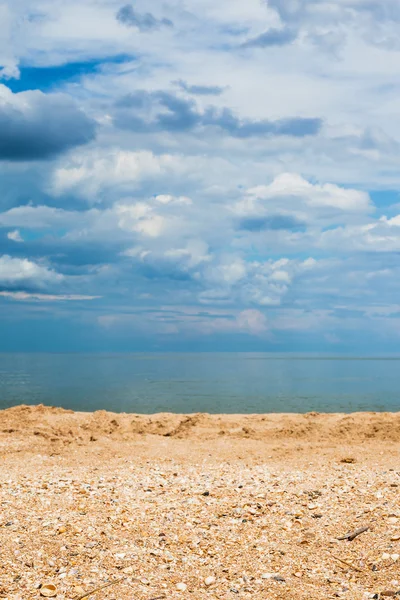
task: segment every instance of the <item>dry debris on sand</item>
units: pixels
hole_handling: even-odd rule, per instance
[[[157,415],[151,416],[119,415],[103,412],[87,414],[42,407],[19,407],[0,412],[0,599],[27,600],[35,598],[122,600],[249,598],[312,600],[334,598],[356,599],[400,597],[400,414],[318,415]]]

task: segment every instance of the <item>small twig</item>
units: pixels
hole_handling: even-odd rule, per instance
[[[126,577],[121,577],[123,578],[120,578],[89,591],[88,592],[84,594],[74,598],[74,600],[82,600],[98,592],[111,586],[119,583],[126,579]]]
[[[362,573],[365,571],[350,563],[345,560],[338,557],[331,553],[330,554],[331,556],[338,561],[355,570],[361,573]]]
[[[367,526],[360,528],[341,537],[337,538],[339,540],[347,540],[351,541],[355,539],[355,538],[370,529],[370,525],[367,525]]]

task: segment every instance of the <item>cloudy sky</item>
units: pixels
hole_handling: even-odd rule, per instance
[[[238,350],[351,352],[376,353],[397,351],[400,343],[400,3],[387,0],[138,0],[132,3],[115,0],[0,0],[0,350]]]

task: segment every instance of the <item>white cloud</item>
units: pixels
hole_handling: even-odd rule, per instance
[[[170,249],[165,252],[165,257],[182,263],[190,269],[197,267],[202,263],[209,262],[212,258],[210,254],[208,244],[201,240],[190,240],[184,248],[174,248]]]
[[[0,297],[8,298],[13,300],[20,301],[28,301],[51,302],[74,301],[88,301],[96,299],[101,298],[101,296],[88,296],[84,295],[62,294],[58,295],[50,294],[30,293],[24,292],[12,292],[0,291]]]
[[[22,284],[31,284],[41,286],[52,283],[58,283],[63,280],[63,276],[57,273],[53,270],[27,259],[13,258],[7,255],[2,255],[0,258],[0,285],[11,286]]]
[[[19,230],[15,230],[13,231],[12,231],[7,234],[7,238],[15,242],[20,243],[24,241],[21,235]]]
[[[56,169],[53,175],[50,188],[54,194],[60,195],[71,191],[95,201],[98,195],[106,192],[115,194],[115,185],[122,189],[127,186],[129,190],[135,189],[144,179],[155,178],[171,173],[184,172],[183,158],[178,155],[174,156],[169,154],[156,155],[149,151],[141,151],[135,152],[112,149],[110,150],[94,150],[71,155],[65,166],[61,166]]]
[[[240,313],[237,318],[237,324],[240,329],[251,333],[257,335],[264,333],[268,329],[267,320],[264,314],[258,310],[254,309],[248,309]]]
[[[192,205],[192,200],[189,198],[185,196],[180,196],[176,197],[168,194],[166,195],[159,195],[155,197],[155,200],[160,203],[165,205],[166,204],[188,205]]]
[[[353,189],[349,189],[332,184],[313,184],[297,174],[285,173],[278,176],[268,185],[261,185],[248,189],[243,199],[237,202],[233,207],[234,213],[241,217],[266,217],[270,216],[293,217],[299,224],[312,222],[318,220],[335,223],[346,222],[354,215],[358,218],[371,213],[374,207],[367,193]],[[279,228],[279,221],[275,226]],[[294,222],[293,227],[297,224]]]
[[[0,214],[0,226],[11,227],[21,227],[29,229],[34,229],[58,227],[70,227],[78,223],[82,224],[82,214],[75,212],[42,205],[43,206],[35,206],[27,205],[13,208]]]
[[[13,16],[11,9],[7,4],[3,3],[0,6],[0,77],[8,78],[11,77],[17,77],[19,73],[17,65],[18,61],[15,56],[15,51],[13,47],[12,40]]]
[[[342,227],[321,233],[320,237],[316,239],[316,244],[323,248],[335,249],[336,252],[362,251],[365,252],[398,252],[400,249],[400,218],[398,216],[391,219],[383,217],[376,221],[368,223],[364,225],[358,225]]]

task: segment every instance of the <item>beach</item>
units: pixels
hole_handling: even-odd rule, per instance
[[[21,599],[52,597],[63,599],[90,597],[103,599],[206,598],[322,599],[343,597],[351,600],[394,596],[400,589],[400,466],[400,413],[225,415],[131,415],[104,412],[78,413],[57,408],[20,406],[0,412],[0,546],[0,598]],[[356,531],[360,532],[351,540],[341,538]],[[111,583],[95,594],[91,591]]]

